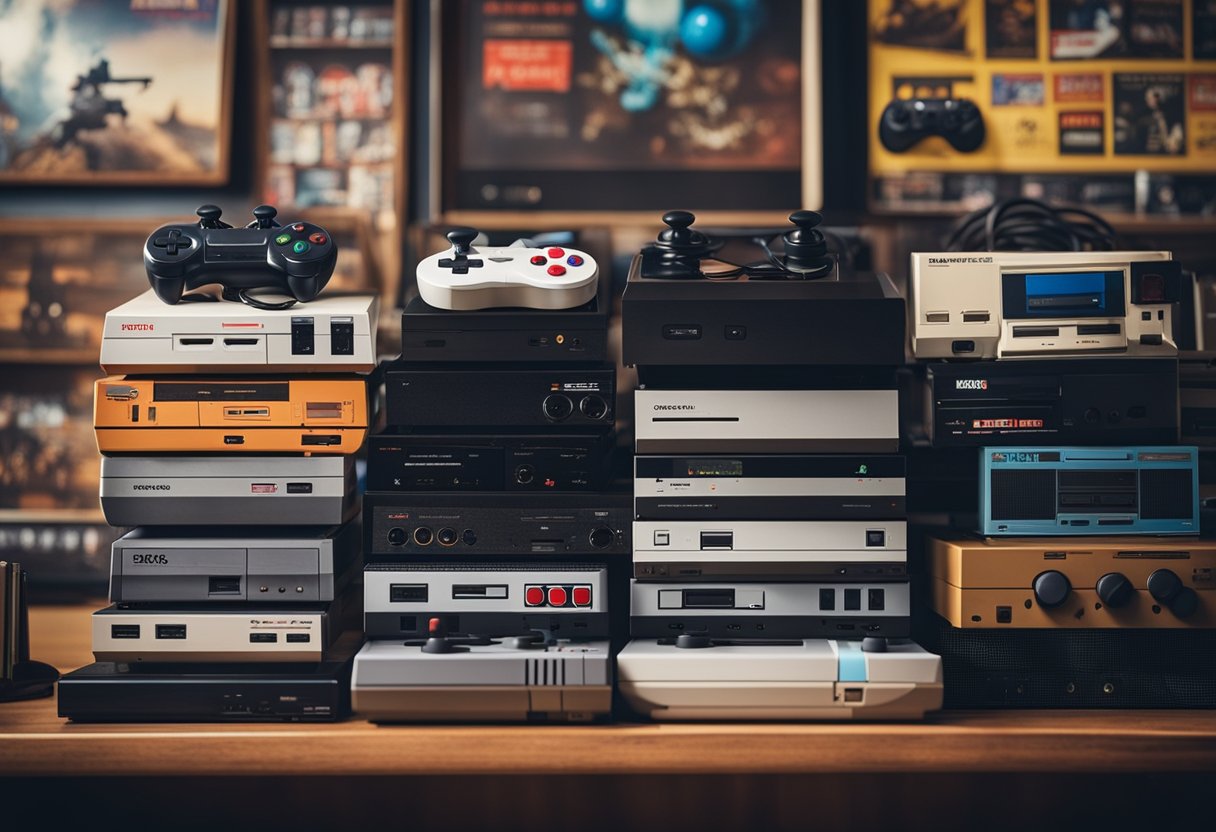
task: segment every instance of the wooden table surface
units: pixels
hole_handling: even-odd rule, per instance
[[[83,775],[112,773],[115,760],[122,759],[124,775],[263,775],[526,774],[757,774],[914,772],[918,773],[1043,772],[1216,772],[1216,711],[1041,711],[943,712],[920,724],[619,724],[599,726],[376,726],[357,719],[332,725],[264,724],[74,725],[56,716],[54,699],[0,704],[0,775]],[[66,671],[89,662],[89,605],[31,609],[32,656]]]

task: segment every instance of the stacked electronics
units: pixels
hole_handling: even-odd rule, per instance
[[[356,580],[361,562],[354,454],[363,446],[369,423],[367,378],[376,365],[376,296],[318,296],[332,274],[338,250],[323,227],[299,221],[279,226],[273,207],[259,206],[249,227],[234,229],[221,221],[219,208],[203,206],[198,224],[164,226],[149,237],[143,255],[153,289],[106,314],[101,353],[101,368],[110,375],[96,382],[94,418],[101,463],[101,506],[109,524],[135,528],[113,543],[110,564],[110,605],[92,615],[93,664],[65,676],[60,684],[59,714],[83,721],[154,720],[329,721],[349,713],[349,671],[358,645]],[[184,290],[220,283],[223,297]],[[272,302],[265,289],[286,297]]]
[[[370,438],[365,515],[364,615],[368,642],[355,658],[351,695],[356,713],[375,722],[461,720],[530,721],[585,721],[605,717],[611,711],[612,685],[609,614],[614,575],[628,562],[629,496],[608,492],[614,439],[616,362],[608,358],[609,280],[601,280],[593,257],[564,245],[517,241],[509,246],[476,245],[477,231],[460,227],[447,234],[452,248],[424,259],[417,268],[418,295],[403,310],[401,358],[384,366],[386,428]]]
[[[924,252],[911,255],[912,347],[924,373],[925,441],[933,454],[971,453],[977,519],[927,537],[926,556],[930,596],[939,620],[925,620],[922,640],[944,656],[948,705],[966,707],[1211,707],[1216,691],[1216,542],[1200,537],[1198,448],[1179,444],[1179,370],[1173,316],[1183,285],[1181,266],[1166,252]]]
[[[804,210],[790,216],[795,228],[757,235],[764,257],[752,263],[731,252],[729,243],[693,228],[693,215],[676,210],[662,217],[668,228],[633,261],[623,300],[623,361],[638,368],[640,388],[635,394],[634,567],[631,591],[630,642],[617,657],[621,692],[634,709],[657,719],[805,719],[918,718],[942,704],[941,660],[911,642],[904,459],[900,456],[898,368],[904,361],[904,302],[885,275],[855,271],[829,252],[818,214]],[[784,246],[775,254],[768,242],[780,235]]]

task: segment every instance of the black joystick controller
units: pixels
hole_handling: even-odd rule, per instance
[[[452,243],[453,249],[453,254],[457,257],[467,256],[471,251],[471,246],[478,233],[477,229],[466,227],[458,227],[450,230],[445,236]]]
[[[513,637],[510,642],[511,646],[517,649],[541,649],[546,647],[548,643],[548,638],[545,633],[538,631],[533,631],[529,633]]]
[[[714,250],[715,244],[713,240],[698,230],[691,228],[696,216],[688,211],[676,210],[663,214],[662,221],[669,227],[658,235],[656,245],[673,253],[693,257],[705,256]]]
[[[700,259],[708,257],[721,248],[722,243],[691,227],[696,217],[689,211],[673,210],[663,215],[662,220],[668,227],[658,235],[656,241],[641,250],[640,276],[649,279],[694,279],[702,277]]]
[[[879,138],[884,148],[893,153],[903,153],[930,136],[942,136],[956,152],[965,153],[974,152],[984,143],[986,132],[981,111],[975,103],[965,98],[925,98],[906,100],[893,100],[886,106],[879,120]]]
[[[433,654],[445,654],[463,651],[468,648],[460,647],[447,637],[440,618],[430,618],[428,624],[428,638],[421,648],[421,652]]]
[[[861,650],[864,652],[884,653],[888,651],[888,643],[887,639],[883,637],[868,636],[863,638],[861,646]]]
[[[277,215],[277,210],[274,206],[266,205],[260,205],[254,208],[252,212],[255,218],[255,223],[250,227],[255,227],[261,229],[279,227],[279,224],[274,220]]]
[[[682,649],[701,649],[713,647],[713,641],[709,636],[696,634],[690,634],[686,633],[678,636],[675,643],[676,647]]]
[[[200,217],[199,225],[202,228],[209,228],[213,229],[222,228],[229,228],[233,227],[220,221],[222,214],[222,209],[215,205],[208,204],[198,207],[196,213]]]
[[[818,276],[831,270],[833,262],[827,253],[827,240],[818,227],[822,222],[822,217],[818,212],[807,210],[799,210],[790,215],[789,220],[797,227],[783,234],[784,250],[784,267],[789,271],[808,277]]]
[[[244,228],[234,228],[220,221],[221,210],[212,204],[198,208],[199,223],[166,225],[156,230],[144,244],[144,261],[150,284],[160,299],[168,304],[177,304],[184,291],[215,283],[240,294],[244,301],[254,303],[243,293],[253,289],[271,289],[290,294],[297,302],[311,301],[323,290],[333,273],[337,257],[337,247],[327,231],[312,223],[296,221],[279,228],[275,222],[276,210],[271,206],[259,206],[254,212],[255,222]]]

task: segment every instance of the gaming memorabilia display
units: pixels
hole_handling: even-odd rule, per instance
[[[875,208],[902,212],[963,210],[980,202],[1020,195],[1054,198],[1097,206],[1114,213],[1211,214],[1216,152],[1216,64],[1210,3],[1173,0],[966,0],[868,0],[870,202]]]
[[[1178,357],[1187,275],[1170,251],[1121,251],[1089,241],[1055,253],[1025,214],[960,226],[946,251],[910,254],[907,302],[886,275],[858,268],[844,238],[811,210],[794,211],[786,228],[704,230],[689,211],[667,211],[660,233],[631,259],[621,303],[621,358],[638,373],[631,418],[619,419],[612,286],[591,253],[541,238],[491,246],[475,228],[450,228],[448,247],[419,261],[416,296],[401,311],[401,355],[377,362],[378,299],[323,292],[337,252],[325,228],[299,221],[278,226],[274,207],[260,205],[246,228],[229,228],[214,205],[199,208],[199,224],[159,227],[143,250],[151,289],[107,313],[93,407],[102,512],[110,524],[109,605],[91,615],[93,664],[62,677],[58,713],[76,721],[332,721],[352,714],[375,723],[491,722],[588,723],[624,716],[657,720],[916,720],[939,708],[1213,707],[1216,691],[1216,542],[1202,535],[1206,363]],[[986,251],[976,240],[1013,234],[1036,251]],[[618,454],[618,425],[632,452]]]
[[[367,377],[376,365],[375,325],[379,300],[370,296],[318,298],[338,254],[325,229],[302,221],[278,225],[274,207],[259,205],[249,226],[237,230],[220,221],[220,208],[203,205],[198,226],[167,226],[152,232],[143,251],[152,290],[107,314],[100,363],[112,375],[97,381],[93,422],[101,458],[101,507],[111,525],[133,528],[114,541],[110,555],[109,606],[92,615],[92,645],[96,663],[68,674],[60,681],[59,714],[77,721],[333,721],[349,714],[351,665],[362,638],[357,626],[362,555],[354,460],[370,426]],[[197,291],[218,283],[220,295]]]
[[[355,656],[351,696],[355,714],[375,722],[480,721],[579,722],[607,719],[612,712],[614,620],[624,623],[630,536],[630,494],[611,487],[616,415],[616,363],[606,352],[611,293],[592,256],[576,249],[521,240],[507,247],[483,245],[475,228],[453,228],[447,235],[452,247],[423,259],[416,270],[419,295],[403,310],[402,357],[383,364],[385,427],[370,438],[364,502],[364,622],[368,642]]]

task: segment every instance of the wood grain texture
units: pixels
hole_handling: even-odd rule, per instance
[[[947,773],[1018,772],[1033,773],[1216,772],[1216,711],[1096,711],[946,712],[914,724],[620,724],[600,726],[375,726],[358,719],[334,725],[76,725],[57,718],[53,699],[0,705],[0,776],[114,775],[114,760],[122,760],[122,775],[324,775],[328,776],[455,775],[654,775]],[[31,614],[33,656],[67,670],[89,661],[89,607],[36,607]]]

